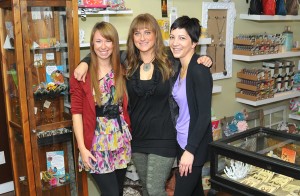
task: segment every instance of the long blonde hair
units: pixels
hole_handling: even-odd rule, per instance
[[[134,43],[134,34],[138,29],[142,29],[147,28],[155,34],[156,38],[154,48],[155,62],[156,62],[161,73],[164,81],[170,78],[172,73],[172,68],[167,55],[166,48],[164,44],[160,28],[155,18],[151,14],[145,13],[146,14],[141,14],[135,17],[130,26],[127,41],[127,56],[128,66],[126,72],[126,76],[128,80],[132,76],[139,66],[140,56],[140,52]]]
[[[114,26],[109,23],[105,22],[99,22],[94,25],[94,26],[91,33],[90,40],[91,63],[89,67],[89,71],[91,78],[91,86],[93,90],[94,88],[96,102],[98,106],[101,106],[101,99],[100,101],[101,94],[99,86],[98,75],[98,71],[97,56],[94,50],[94,45],[93,40],[94,36],[97,31],[107,40],[111,40],[113,45],[113,49],[112,54],[110,59],[112,67],[112,69],[114,73],[114,83],[116,91],[115,95],[114,96],[114,103],[117,103],[123,96],[127,91],[126,90],[126,86],[124,74],[124,69],[120,62],[119,39],[117,31]]]

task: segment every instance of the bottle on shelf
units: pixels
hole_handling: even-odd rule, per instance
[[[283,45],[282,52],[284,52],[291,51],[293,46],[293,32],[291,31],[291,27],[289,26],[285,26],[285,31],[284,29],[283,35],[285,38],[284,44]]]

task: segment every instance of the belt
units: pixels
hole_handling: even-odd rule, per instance
[[[96,117],[105,117],[109,119],[117,119],[117,121],[119,125],[120,131],[123,133],[121,121],[119,109],[119,105],[110,105],[100,106],[100,108],[97,104],[95,107],[96,111]]]

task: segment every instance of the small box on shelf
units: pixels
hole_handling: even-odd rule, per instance
[[[260,34],[241,34],[237,36],[237,37],[233,39],[234,48],[233,50],[233,54],[240,55],[250,56],[259,55],[274,54],[278,53],[280,46],[282,43],[284,39],[282,35],[280,34],[273,34],[275,35],[263,33],[258,33]]]
[[[237,82],[236,85],[237,88],[244,89],[252,91],[257,91],[272,90],[274,85],[274,84],[273,80],[266,80],[268,81],[261,82],[257,82],[255,81],[253,85],[253,80],[252,82],[251,80],[252,84],[246,84],[242,82]],[[241,80],[244,81],[246,80]]]
[[[242,71],[237,73],[237,77],[243,79],[251,80],[254,81],[267,80],[271,79],[271,78],[268,72],[266,73],[261,69],[260,69],[261,71],[253,69],[249,70],[251,69],[243,69]]]
[[[265,99],[272,98],[274,97],[274,93],[273,92],[265,93],[260,93],[251,91],[241,90],[241,91],[236,93],[236,98],[240,98],[252,101],[257,101]]]

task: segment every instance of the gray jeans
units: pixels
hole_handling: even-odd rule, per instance
[[[165,186],[167,178],[169,177],[170,172],[175,160],[175,157],[163,157],[158,155],[152,154],[137,153],[133,153],[132,155],[132,159],[135,166],[140,179],[141,183],[143,187],[143,196],[166,196]]]

